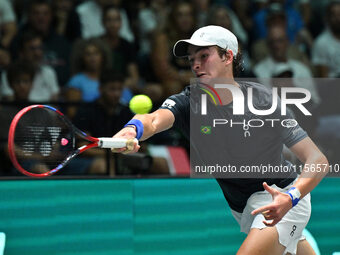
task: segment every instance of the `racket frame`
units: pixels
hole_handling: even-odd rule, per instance
[[[12,162],[15,168],[19,170],[22,173],[28,176],[35,177],[44,177],[52,175],[59,171],[62,168],[73,158],[79,154],[91,148],[99,147],[100,139],[90,136],[84,132],[75,127],[67,117],[63,113],[56,109],[48,105],[33,105],[26,107],[17,113],[12,122],[10,126],[8,138],[8,145],[9,155]],[[14,138],[17,125],[22,116],[34,108],[46,108],[55,112],[59,114],[57,115],[65,122],[66,122],[70,129],[76,134],[90,143],[86,145],[80,147],[75,150],[70,154],[55,168],[47,172],[43,173],[32,173],[24,169],[19,163],[16,157],[15,152]]]

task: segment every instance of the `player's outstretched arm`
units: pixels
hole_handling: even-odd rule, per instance
[[[123,129],[122,129],[116,134],[112,137],[119,138],[124,138],[129,139],[136,138],[141,141],[145,140],[157,133],[161,132],[170,128],[171,128],[175,120],[173,113],[169,110],[165,109],[160,109],[149,114],[135,115],[132,120],[127,123]],[[111,151],[122,153],[130,153],[137,152],[140,147],[138,144],[135,144],[134,147],[118,149],[114,149]]]

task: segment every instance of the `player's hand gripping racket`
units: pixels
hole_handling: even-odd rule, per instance
[[[51,175],[55,173],[65,166],[70,160],[79,154],[91,148],[97,147],[102,148],[124,148],[133,149],[134,145],[138,143],[137,139],[105,138],[96,138],[88,135],[77,128],[58,110],[50,106],[44,105],[32,105],[21,110],[14,118],[11,124],[9,132],[8,143],[9,155],[14,166],[21,172],[26,175],[36,177],[42,177]],[[76,148],[76,137],[89,142],[89,144]]]

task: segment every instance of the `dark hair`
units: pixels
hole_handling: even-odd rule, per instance
[[[7,79],[9,83],[10,86],[17,80],[19,76],[25,74],[29,75],[32,81],[33,81],[36,69],[28,62],[24,61],[18,61],[13,63],[11,63],[6,72],[7,74]]]
[[[105,19],[107,14],[110,10],[114,10],[117,11],[120,17],[121,20],[121,18],[120,9],[113,5],[107,5],[109,6],[105,6],[103,10],[102,17],[103,21]]]
[[[102,56],[102,69],[109,68],[112,66],[112,62],[111,53],[110,49],[106,43],[97,38],[92,38],[88,39],[81,39],[74,43],[72,52],[71,57],[71,70],[73,74],[84,71],[85,67],[84,61],[83,60],[85,49],[89,46],[95,46],[100,52]]]
[[[45,0],[31,0],[30,2],[29,0],[28,10],[29,12],[32,11],[32,8],[37,5],[45,5],[49,6],[49,7],[52,12],[52,9],[49,1]]]
[[[124,82],[124,78],[122,74],[118,73],[111,69],[110,69],[102,72],[99,79],[100,85],[101,86],[102,86],[110,82],[118,82],[122,83]]]
[[[30,30],[27,30],[23,32],[19,37],[18,45],[18,49],[19,51],[23,50],[26,44],[27,43],[35,39],[42,39],[40,35],[37,33]]]
[[[265,23],[267,27],[274,23],[278,23],[279,22],[287,24],[287,16],[284,8],[282,4],[278,3],[272,3],[267,9],[267,15],[265,19]]]
[[[233,72],[233,76],[235,77],[239,76],[243,69],[242,60],[242,53],[239,47],[236,57],[234,55],[232,64]],[[216,46],[219,56],[222,58],[227,52],[226,50],[217,46]]]
[[[326,19],[329,19],[331,16],[332,9],[335,5],[339,5],[340,4],[340,0],[333,0],[329,2],[326,8]]]
[[[230,27],[224,27],[227,29],[232,30],[233,21],[232,20],[231,15],[231,11],[226,5],[220,4],[213,4],[208,13],[207,20],[207,25],[218,25],[216,21],[216,15],[218,11],[222,10],[226,12],[228,21],[230,22]],[[226,21],[225,19],[224,21]]]
[[[176,1],[172,1],[172,2],[169,14],[168,13],[166,24],[164,29],[169,39],[170,43],[170,44],[174,43],[178,40],[179,34],[179,28],[176,23],[177,13],[176,13],[181,5],[188,5],[191,9],[192,13],[191,13],[193,20],[193,26],[192,31],[191,31],[187,33],[191,35],[196,29],[197,23],[197,19],[195,13],[194,5],[188,0],[180,0]]]

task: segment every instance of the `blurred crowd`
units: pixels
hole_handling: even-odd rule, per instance
[[[2,145],[6,142],[9,124],[14,115],[22,105],[38,102],[50,102],[56,104],[72,104],[64,110],[79,128],[95,136],[112,136],[132,115],[127,106],[133,95],[146,94],[153,100],[155,110],[169,95],[180,92],[194,77],[187,60],[175,58],[172,53],[172,47],[177,40],[190,37],[197,28],[206,25],[218,25],[229,29],[237,36],[243,58],[240,77],[257,78],[265,85],[280,87],[280,83],[270,82],[274,78],[291,78],[281,86],[304,87],[312,93],[309,107],[314,117],[308,118],[295,114],[300,123],[321,146],[331,158],[339,158],[340,120],[340,86],[335,79],[340,77],[340,0],[311,1],[305,0],[149,0],[0,0],[0,120],[2,124],[0,131]],[[179,132],[170,132],[154,137],[154,143],[186,146]],[[92,169],[106,169],[101,161]],[[163,169],[161,161],[154,169]],[[89,107],[83,107],[83,103],[87,103]],[[314,78],[331,78],[326,80]]]

